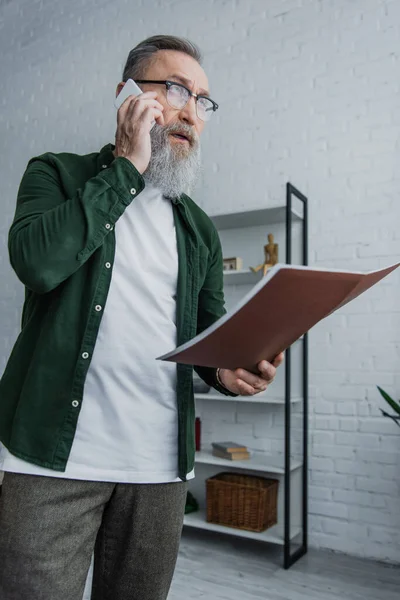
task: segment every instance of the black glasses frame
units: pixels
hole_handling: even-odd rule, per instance
[[[161,84],[166,86],[167,92],[171,86],[174,85],[181,87],[187,91],[189,95],[188,100],[184,106],[185,106],[190,99],[190,97],[194,97],[197,105],[198,98],[204,98],[211,102],[213,106],[212,109],[214,113],[220,106],[208,96],[204,94],[196,94],[194,93],[184,85],[175,81],[167,80],[139,80],[135,79],[136,83],[140,83]]]

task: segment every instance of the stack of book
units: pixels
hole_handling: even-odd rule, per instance
[[[241,445],[234,442],[218,442],[212,443],[213,455],[220,458],[224,458],[230,460],[245,460],[250,458],[250,454],[246,446]]]

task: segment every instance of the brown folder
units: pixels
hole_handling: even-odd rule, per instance
[[[187,364],[232,369],[241,367],[258,374],[257,364],[264,359],[270,362],[281,352],[285,350],[320,321],[360,295],[397,268],[400,262],[386,268],[366,273],[353,272],[282,264],[274,265],[267,274],[235,307],[206,330],[186,343],[157,359]]]

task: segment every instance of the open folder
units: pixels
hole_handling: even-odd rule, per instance
[[[281,264],[277,264],[268,271],[265,277],[252,288],[239,303],[211,326],[188,342],[157,359],[193,365],[225,368],[233,370],[240,367],[258,374],[257,364],[264,359],[270,362],[281,352],[285,350],[320,321],[360,295],[397,268],[400,262],[386,268],[366,273]]]

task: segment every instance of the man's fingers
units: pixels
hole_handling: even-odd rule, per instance
[[[261,391],[266,390],[269,384],[272,383],[276,375],[277,369],[284,359],[284,353],[280,353],[274,359],[273,363],[269,363],[268,361],[264,360],[257,365],[261,375],[258,376],[242,368],[237,368],[236,370],[229,372],[234,375],[236,385],[239,389],[241,395],[254,395]]]
[[[162,113],[160,112],[159,114],[155,114],[155,121],[156,121],[158,125],[163,126],[165,125],[164,117]]]
[[[158,102],[156,98],[157,94],[156,92],[146,92],[146,94],[141,94],[136,96],[132,95],[128,96],[122,104],[118,110],[117,117],[118,123],[126,120],[130,120],[134,114],[140,113],[141,109],[143,111],[148,104],[155,107],[161,111],[165,110],[162,104]]]
[[[119,108],[117,112],[117,117],[121,118],[125,117],[127,113],[132,107],[134,102],[138,96],[134,95],[129,95],[123,102]]]
[[[158,102],[155,98],[143,98],[139,96],[134,98],[129,109],[128,118],[136,117],[139,118],[140,114],[144,112],[147,108],[154,108],[163,113],[164,108],[162,104]]]
[[[272,363],[273,365],[273,366],[277,367],[281,365],[284,360],[284,352],[282,352],[276,356]]]
[[[241,379],[238,379],[237,382],[240,392],[241,395],[255,395],[255,390],[253,386],[249,384],[245,381]]]
[[[264,360],[259,363],[258,366],[259,369],[263,379],[269,381],[273,380],[276,374],[276,367],[272,364]]]
[[[235,375],[241,380],[250,386],[259,390],[261,389],[265,389],[266,384],[265,380],[244,369],[239,368],[235,371]]]

